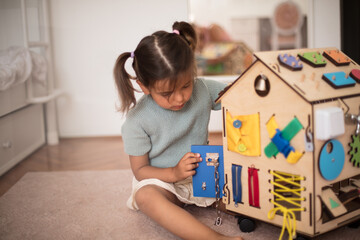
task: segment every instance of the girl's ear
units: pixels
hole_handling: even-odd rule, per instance
[[[144,93],[145,94],[147,95],[150,94],[150,93],[149,89],[142,84],[139,80],[136,80],[136,82],[140,87],[141,89]]]

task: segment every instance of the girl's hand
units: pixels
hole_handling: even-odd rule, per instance
[[[197,153],[187,152],[173,169],[175,180],[174,182],[180,181],[185,179],[190,176],[192,176],[196,173],[195,169],[200,165],[198,163],[202,161],[202,157],[201,159],[200,154]]]

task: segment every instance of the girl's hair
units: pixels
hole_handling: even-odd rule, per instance
[[[130,80],[139,80],[145,87],[150,88],[154,86],[155,82],[159,80],[170,79],[175,86],[176,81],[179,74],[190,70],[196,72],[196,67],[194,54],[197,42],[196,34],[194,28],[189,24],[185,22],[175,22],[172,27],[175,32],[158,31],[149,36],[143,37],[133,53],[127,52],[123,53],[117,58],[114,69],[114,76],[121,104],[119,111],[126,112],[136,104],[135,90]],[[133,57],[133,61],[132,66],[137,77],[130,76],[125,69],[125,62],[129,57]]]

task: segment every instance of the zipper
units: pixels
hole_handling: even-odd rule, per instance
[[[251,191],[252,199],[252,203],[249,204],[254,205],[255,201],[254,188],[254,182],[253,171],[255,170],[251,169],[250,174],[251,172],[250,181]]]
[[[238,167],[235,167],[236,175],[236,195],[238,198]]]
[[[237,206],[237,204],[242,202],[242,196],[241,176],[241,172],[242,166],[233,164],[232,167],[232,175],[233,193],[233,198],[236,208]]]
[[[260,207],[259,200],[259,189],[258,174],[258,170],[254,167],[252,165],[252,167],[248,169],[248,179],[249,197],[249,205],[255,207]]]

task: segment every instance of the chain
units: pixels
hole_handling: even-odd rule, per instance
[[[214,165],[214,168],[215,185],[216,201],[216,205],[215,203],[216,209],[217,217],[215,221],[215,225],[218,226],[220,226],[222,223],[222,219],[220,215],[220,211],[219,207],[220,203],[220,193],[219,178],[219,174],[218,169],[219,163],[218,163]]]

